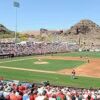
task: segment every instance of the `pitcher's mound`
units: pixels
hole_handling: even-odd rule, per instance
[[[36,61],[38,62],[34,62],[34,64],[48,64],[48,62]]]

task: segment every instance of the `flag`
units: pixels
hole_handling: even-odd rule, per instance
[[[19,9],[20,5],[19,2],[15,1],[14,2],[14,7],[18,7]]]

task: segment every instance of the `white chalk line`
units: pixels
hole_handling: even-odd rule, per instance
[[[35,58],[25,58],[27,59],[22,59],[12,60],[4,61],[0,62],[1,63],[12,62],[17,61],[21,61],[26,60],[33,59]]]
[[[49,71],[39,70],[33,69],[21,68],[12,67],[0,66],[0,68],[7,69],[11,69],[18,70],[29,71],[36,72],[49,73],[57,73],[53,71]]]

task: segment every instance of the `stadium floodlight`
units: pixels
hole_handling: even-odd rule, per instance
[[[13,4],[13,5],[16,9],[16,23],[15,28],[16,26],[15,33],[15,41],[16,43],[17,35],[17,8],[21,7],[20,6],[20,3],[18,1],[14,1]]]

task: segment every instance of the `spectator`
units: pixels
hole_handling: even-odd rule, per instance
[[[5,84],[4,82],[0,82],[0,100],[100,100],[100,92],[99,88],[98,90],[91,89],[93,90],[83,89],[73,88],[61,87],[57,86],[55,87],[48,85],[50,86],[46,86],[42,85],[38,87],[37,85],[36,87],[36,84],[27,83],[32,86],[28,87],[30,86],[27,86],[27,84],[19,84],[21,85],[17,87],[19,88],[15,88],[18,84],[13,83],[15,82],[8,82]],[[26,87],[28,88],[25,88]]]

